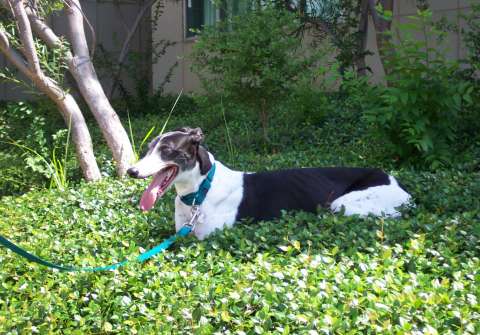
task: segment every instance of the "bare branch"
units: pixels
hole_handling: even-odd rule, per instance
[[[19,32],[23,47],[24,54],[28,61],[30,69],[39,76],[43,76],[43,74],[40,67],[40,63],[36,51],[31,28],[25,9],[23,0],[8,0],[13,9],[14,14],[18,27]]]
[[[79,0],[67,0],[70,6],[65,8],[70,32],[70,40],[72,47],[74,56],[70,71],[74,77],[80,91],[100,127],[110,149],[117,164],[117,171],[120,176],[125,175],[127,169],[135,158],[133,150],[127,133],[123,127],[118,116],[108,100],[102,87],[99,81],[91,60],[89,56],[88,47],[83,26],[83,17],[79,9],[80,7]]]
[[[113,0],[112,4],[114,5],[117,12],[118,12],[118,16],[121,18],[121,22],[123,27],[127,32],[129,29],[128,24],[127,26],[126,20],[120,8],[120,5],[119,1]]]
[[[367,46],[368,22],[368,18],[369,0],[362,0],[360,6],[360,13],[359,28],[358,30],[360,34],[360,42],[359,48],[362,55],[356,61],[357,70],[360,75],[366,75],[367,71],[364,54],[366,50]]]
[[[84,12],[78,0],[63,0],[64,4],[72,10],[71,5],[75,6],[76,8],[81,14],[91,32],[92,37],[92,41],[90,50],[90,58],[93,59],[95,53],[96,43],[96,36],[95,31],[93,27],[88,18]],[[83,29],[83,20],[82,22],[82,31]]]
[[[150,8],[159,0],[149,0],[141,7],[132,26],[128,32],[127,36],[124,42],[117,62],[118,64],[118,69],[116,73],[113,78],[112,87],[108,98],[112,98],[115,92],[119,79],[121,72],[121,67],[125,60],[128,50],[130,46],[130,43],[140,24],[143,18],[147,12],[149,8]]]
[[[40,38],[50,47],[54,48],[58,47],[61,43],[60,39],[53,31],[43,20],[39,18],[37,14],[32,11],[32,9],[27,7],[26,12],[31,24],[32,28],[36,35]]]
[[[66,9],[69,22],[71,44],[75,57],[79,58],[90,59],[89,50],[85,34],[83,22],[84,20],[82,13],[79,9],[80,5],[78,0],[66,0],[65,2],[68,8]]]
[[[120,65],[123,63],[131,41],[134,35],[137,30],[140,23],[149,8],[150,8],[159,0],[151,0],[147,2],[146,2],[140,10],[131,28],[130,29],[128,34],[123,44],[120,55],[119,56],[118,62]]]
[[[378,52],[384,68],[385,73],[388,74],[389,72],[389,68],[385,66],[385,61],[394,51],[391,46],[387,51],[386,47],[389,43],[391,39],[389,32],[391,29],[391,21],[383,18],[379,16],[376,8],[375,7],[375,0],[369,0],[369,9],[373,19],[374,24],[377,43]],[[392,12],[394,0],[381,0],[380,4],[383,8],[385,10]]]
[[[374,23],[375,27],[379,27],[380,23],[380,19],[377,12],[376,7],[375,9],[376,5],[375,0],[368,0],[368,6]]]
[[[7,59],[17,68],[25,75],[30,78],[34,75],[29,68],[27,62],[21,54],[11,47],[7,36],[5,32],[0,28],[0,49]]]

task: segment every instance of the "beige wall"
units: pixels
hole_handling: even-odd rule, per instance
[[[177,42],[157,64],[153,64],[153,85],[155,90],[173,63],[178,60],[179,66],[173,71],[172,81],[165,87],[167,92],[174,93],[178,92],[183,88],[185,92],[199,91],[200,85],[198,79],[190,70],[190,64],[188,60],[188,55],[195,40],[194,38],[185,38],[184,0],[168,1],[165,7],[165,13],[159,18],[159,29],[153,33],[153,41],[167,39]],[[470,0],[429,0],[430,7],[433,12],[434,19],[439,19],[444,15],[452,22],[462,23],[460,15],[468,11],[470,7]],[[374,54],[366,58],[367,65],[374,71],[373,80],[377,82],[382,80],[384,73],[378,54],[373,24],[370,19],[369,26],[367,47]],[[407,22],[408,16],[416,14],[416,0],[396,0],[394,10],[394,21]],[[456,59],[465,57],[466,51],[458,33],[451,33],[448,37],[448,47],[446,51],[450,58]]]
[[[166,53],[156,64],[152,64],[153,87],[156,88],[163,82],[165,76],[174,64],[178,61],[178,65],[174,68],[170,83],[165,86],[165,90],[170,93],[178,93],[182,88],[186,92],[190,92],[198,90],[200,86],[198,79],[190,70],[190,64],[188,57],[195,39],[194,37],[185,38],[185,0],[179,0],[177,1],[166,1],[165,5],[164,14],[159,18],[158,29],[152,32],[152,38],[154,42],[164,39],[177,43],[173,46],[168,48]]]
[[[81,0],[82,8],[93,27],[95,32],[97,44],[101,44],[105,50],[114,54],[114,57],[118,57],[123,42],[127,34],[126,27],[130,27],[133,23],[139,10],[141,4],[134,0]],[[23,86],[19,86],[8,83],[0,82],[0,100],[15,100],[30,99],[35,97]],[[150,38],[151,28],[149,20],[144,20],[137,31],[132,40],[130,50],[137,51],[142,51],[147,50],[151,40]],[[66,18],[62,15],[53,14],[49,20],[49,24],[58,35],[66,36],[68,32]],[[104,89],[109,93],[111,85],[111,73],[102,74],[99,68],[97,68]],[[122,80],[129,88],[133,87],[133,81],[127,75],[123,75]],[[0,53],[0,69],[9,66],[8,63]],[[91,42],[91,31],[85,26],[86,35],[89,43]],[[97,46],[96,55],[100,52]],[[112,2],[116,1],[117,5]]]
[[[433,20],[438,20],[443,17],[447,18],[449,22],[453,22],[462,26],[464,23],[460,15],[467,13],[470,9],[470,0],[430,0],[429,2],[433,15]],[[384,74],[383,68],[378,55],[378,51],[373,24],[370,19],[369,26],[367,48],[374,54],[366,57],[367,64],[372,70],[374,74],[372,79],[376,82],[382,81]],[[466,49],[458,32],[448,34],[447,40],[444,44],[445,48],[443,50],[450,59],[458,59],[465,58],[466,54]],[[399,22],[403,23],[408,22],[410,16],[415,15],[417,11],[416,4],[416,0],[396,0],[394,10],[394,22]],[[435,46],[435,41],[431,38],[428,45]],[[419,33],[417,38],[424,38],[423,34]]]

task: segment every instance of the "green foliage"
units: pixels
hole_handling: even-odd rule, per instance
[[[362,76],[358,74],[358,72],[350,70],[346,72],[340,86],[339,95],[342,104],[349,110],[356,110],[360,115],[366,111],[379,106],[378,96],[382,93],[382,88],[376,85],[371,85],[369,76]]]
[[[471,8],[462,18],[466,20],[467,28],[461,31],[466,45],[469,51],[469,58],[470,64],[476,71],[480,70],[480,4],[471,2]]]
[[[50,187],[65,188],[68,184],[67,174],[69,168],[75,163],[67,162],[69,141],[69,129],[62,129],[63,121],[55,117],[55,107],[45,101],[41,101],[34,104],[21,102],[15,103],[9,103],[0,109],[0,147],[4,153],[0,158],[0,171],[4,177],[0,183],[2,190],[1,194],[11,194],[32,186],[43,185],[46,181],[50,181]]]
[[[316,70],[318,58],[318,53],[308,54],[301,47],[301,39],[294,35],[299,26],[299,20],[295,15],[284,10],[268,5],[260,10],[254,10],[244,15],[234,17],[218,24],[214,27],[206,27],[195,44],[192,52],[193,70],[200,76],[203,85],[209,95],[218,101],[220,96],[226,103],[234,103],[257,113],[263,129],[265,138],[268,138],[267,131],[270,115],[276,106],[287,97],[298,87],[312,82],[318,74]]]
[[[218,233],[202,242],[189,238],[182,240],[167,252],[144,264],[135,264],[112,272],[69,274],[52,271],[25,261],[1,248],[0,333],[120,333],[157,334],[265,333],[286,334],[347,333],[353,329],[366,333],[400,333],[417,332],[477,334],[480,330],[480,278],[477,271],[480,266],[480,207],[478,171],[459,169],[432,173],[397,171],[415,197],[418,208],[408,210],[400,220],[371,218],[344,217],[321,211],[317,214],[290,213],[277,220],[254,225],[242,224]],[[114,262],[151,247],[173,232],[173,195],[171,191],[149,214],[138,210],[138,200],[148,181],[127,179],[122,181],[109,178],[94,184],[81,184],[64,192],[49,190],[29,193],[22,197],[5,197],[0,200],[0,234],[8,237],[34,253],[57,262],[87,266]],[[337,143],[333,126],[313,136],[314,148],[285,147],[281,153],[272,155],[256,154],[245,150],[238,152],[238,167],[259,170],[287,167],[340,164],[361,165],[367,162],[348,152],[360,150],[358,145],[343,146]],[[222,144],[224,133],[219,127],[208,133],[207,142],[220,160],[229,154]],[[173,123],[192,121],[172,118]]]
[[[375,126],[374,130],[380,138],[385,139],[385,143],[392,154],[396,155],[401,161],[436,168],[449,163],[459,127],[462,120],[463,114],[468,106],[473,104],[473,85],[468,81],[463,79],[459,74],[459,63],[455,61],[448,61],[441,52],[439,45],[435,48],[431,47],[427,39],[433,36],[441,37],[441,33],[430,25],[431,12],[419,12],[418,16],[410,18],[414,23],[399,26],[401,39],[400,44],[394,47],[395,52],[390,52],[385,62],[389,74],[386,78],[388,85],[379,96],[380,102],[379,106],[366,111],[365,116],[367,121]],[[408,34],[416,31],[424,31],[425,40],[418,40]]]
[[[425,44],[404,40],[390,61],[389,87],[376,86],[352,72],[346,72],[338,94],[318,94],[309,87],[309,80],[289,81],[277,91],[268,89],[266,94],[286,94],[271,101],[274,150],[265,150],[256,137],[256,120],[250,111],[252,103],[238,103],[240,96],[220,91],[225,100],[211,108],[204,108],[206,97],[180,99],[174,113],[169,115],[176,97],[154,96],[138,108],[146,113],[130,115],[131,137],[141,144],[151,128],[160,131],[168,118],[168,129],[186,125],[202,127],[207,137],[207,145],[217,159],[239,170],[254,171],[303,166],[378,166],[396,175],[414,196],[416,207],[405,210],[401,219],[342,217],[321,209],[317,214],[285,213],[280,219],[253,225],[243,223],[217,233],[203,242],[188,237],[164,254],[144,264],[135,264],[112,272],[65,274],[31,264],[0,247],[0,333],[41,333],[82,334],[86,333],[165,334],[266,334],[373,333],[480,334],[480,223],[480,140],[476,126],[478,98],[472,90],[472,80],[458,75],[458,64],[450,63]],[[173,232],[173,194],[172,190],[148,214],[137,209],[140,196],[149,181],[107,178],[95,184],[80,183],[63,190],[36,190],[17,197],[0,198],[0,233],[34,253],[55,262],[85,266],[107,264],[132,256],[155,245]],[[59,129],[64,122],[48,106],[19,103],[0,107],[0,141],[12,139],[45,154],[45,160],[55,151],[54,161],[69,165],[56,154],[63,151],[69,131]],[[40,162],[29,162],[13,146],[0,143],[0,195],[28,190],[45,184],[45,176],[33,170]],[[91,128],[103,174],[115,170],[97,128]],[[445,163],[445,152],[457,158],[443,168],[430,171],[417,170],[417,165]],[[399,171],[392,152],[411,165]],[[368,126],[376,125],[374,134]]]
[[[144,264],[135,264],[113,272],[69,274],[48,270],[36,264],[30,264],[0,247],[0,333],[47,333],[80,334],[88,333],[155,334],[267,333],[284,334],[347,333],[353,329],[363,333],[411,333],[415,332],[476,334],[480,332],[480,276],[480,223],[479,141],[461,166],[433,172],[413,170],[391,170],[396,166],[388,159],[380,160],[373,154],[382,150],[383,144],[369,139],[361,115],[368,104],[359,97],[348,101],[346,92],[369,93],[367,85],[352,78],[340,96],[330,96],[325,103],[335,107],[321,123],[293,123],[289,120],[275,124],[278,130],[272,135],[278,144],[275,152],[264,152],[253,135],[255,120],[244,110],[225,105],[223,111],[194,108],[181,97],[166,129],[187,125],[201,126],[206,134],[208,148],[220,160],[239,170],[258,171],[299,166],[379,166],[395,174],[415,197],[416,208],[407,210],[400,220],[345,217],[323,210],[316,214],[287,213],[280,219],[253,225],[240,223],[201,242],[191,238],[183,239],[167,252]],[[35,254],[58,263],[91,266],[115,262],[154,246],[173,232],[173,189],[149,213],[138,210],[139,198],[149,181],[107,178],[95,184],[80,183],[61,192],[53,189],[29,192],[20,197],[0,198],[0,233]],[[165,107],[140,117],[132,115],[132,135],[139,144],[151,126],[160,131],[174,102],[174,98],[165,98]],[[315,98],[298,93],[297,102],[307,105]],[[96,135],[100,161],[108,150]],[[115,168],[106,161],[102,166],[103,172]],[[280,121],[289,111],[279,108]]]
[[[121,115],[127,109],[132,115],[144,114],[156,109],[158,102],[162,100],[164,92],[165,85],[169,83],[174,70],[178,64],[177,62],[173,63],[161,83],[157,86],[156,91],[152,96],[151,91],[152,82],[151,73],[151,66],[159,61],[164,55],[175,43],[167,40],[161,40],[150,48],[139,52],[132,51],[128,52],[127,58],[121,66],[117,61],[117,52],[107,51],[101,44],[99,47],[99,52],[96,53],[94,61],[95,65],[101,76],[110,79],[115,77],[120,72],[120,76],[115,84],[118,94],[114,95],[116,97],[114,103],[118,108]]]
[[[362,46],[363,32],[359,31],[359,27],[361,16],[361,1],[355,0],[332,0],[328,1],[320,0],[290,1],[278,0],[274,0],[277,6],[286,8],[288,10],[298,13],[300,22],[300,27],[299,32],[306,38],[305,41],[313,39],[311,46],[315,47],[326,43],[331,43],[335,48],[334,56],[339,65],[338,71],[343,76],[347,71],[354,70],[366,70],[357,68],[357,61],[372,52],[364,50]]]
[[[70,49],[68,41],[63,37],[60,38],[58,43],[55,48],[50,48],[40,39],[34,37],[34,42],[41,69],[43,70],[44,74],[54,80],[60,87],[64,88],[64,76],[68,66],[65,55]],[[20,51],[23,47],[18,32],[17,24],[9,12],[0,12],[0,27],[5,33],[12,47]],[[38,94],[38,90],[34,86],[32,82],[23,76],[19,76],[18,71],[12,71],[5,67],[0,70],[0,81],[8,81],[18,85],[25,86],[30,93]],[[37,3],[38,13],[46,15],[62,8],[64,3],[61,1],[40,1]]]

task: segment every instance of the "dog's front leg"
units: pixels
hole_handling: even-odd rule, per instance
[[[181,202],[180,198],[177,196],[175,199],[175,226],[177,233],[185,224],[185,223],[189,221],[191,217],[191,211],[189,206],[187,206]]]

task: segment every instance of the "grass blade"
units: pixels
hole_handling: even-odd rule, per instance
[[[177,97],[175,102],[171,109],[167,118],[165,122],[164,123],[159,135],[162,135],[167,125],[174,110],[183,92],[183,87],[182,89]]]

